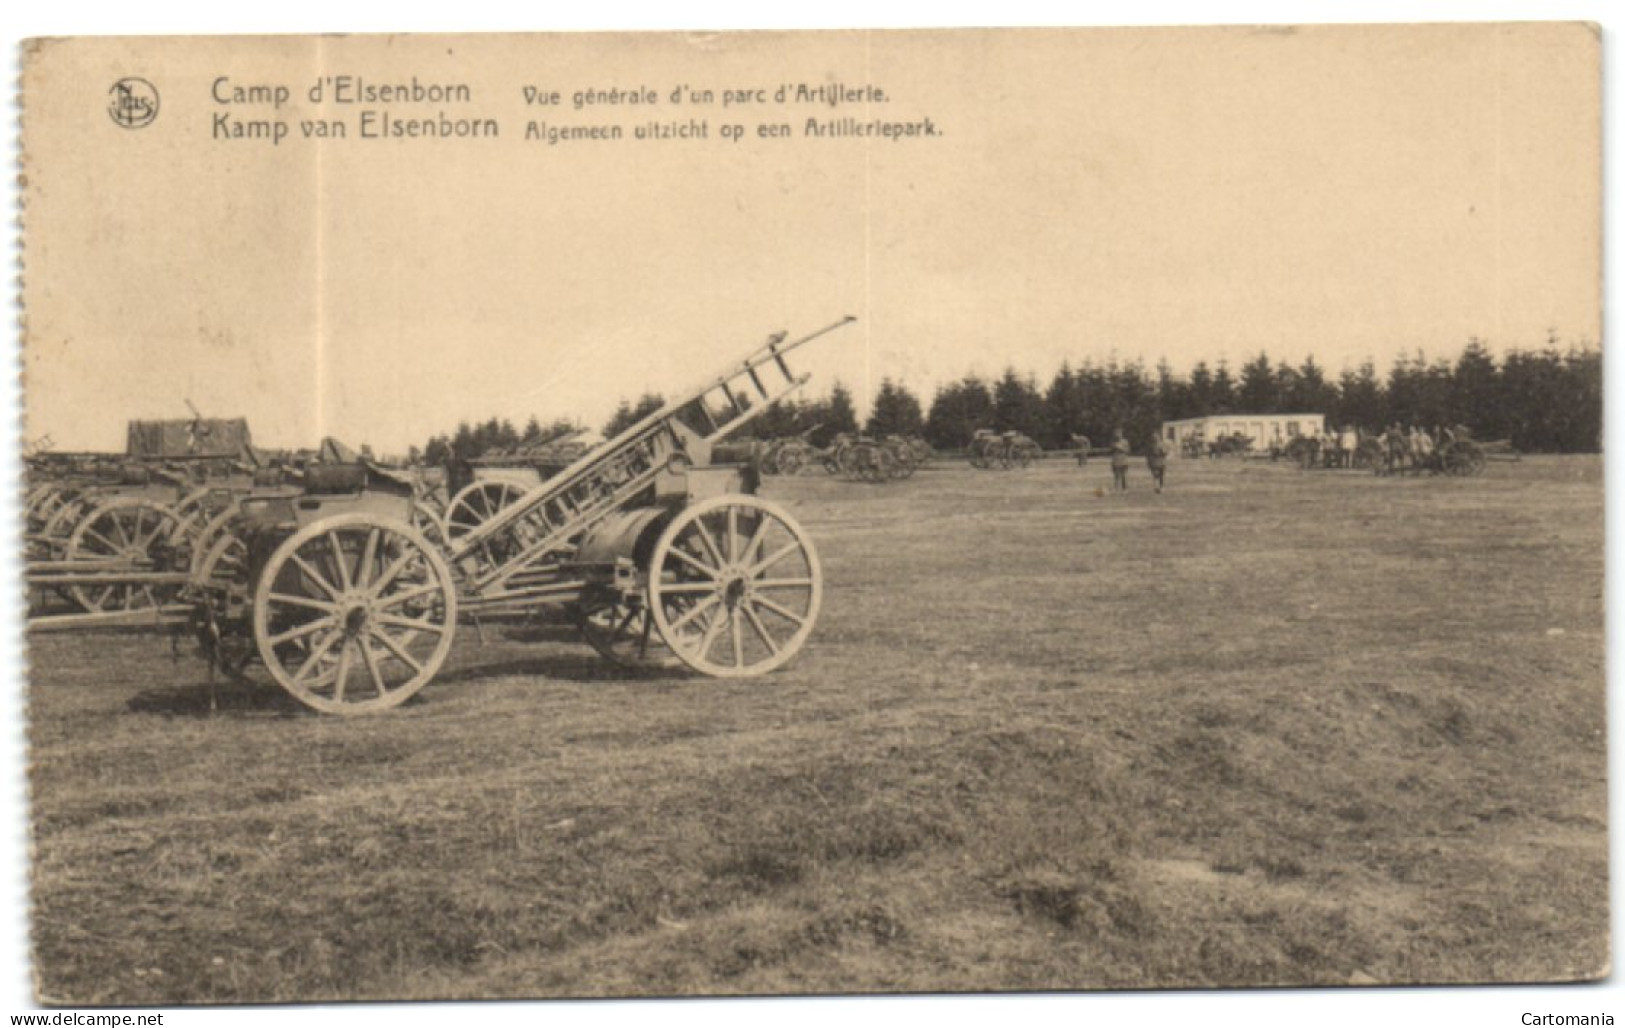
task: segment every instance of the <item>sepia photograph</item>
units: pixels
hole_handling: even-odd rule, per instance
[[[1590,983],[1612,975],[1604,607],[1603,29],[1584,21],[1266,26],[33,37],[20,46],[21,498],[28,976],[44,1008],[709,997],[893,996]],[[1561,1010],[1601,1018],[1607,997],[1568,989]]]

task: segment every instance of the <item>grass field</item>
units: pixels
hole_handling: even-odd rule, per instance
[[[562,625],[462,631],[447,670],[409,705],[375,719],[312,716],[270,690],[231,693],[209,714],[202,666],[158,636],[36,637],[30,649],[35,961],[41,998],[76,1005],[387,998],[1051,989],[1551,980],[1595,977],[1608,969],[1601,458],[1496,463],[1478,480],[1384,480],[1258,464],[1173,462],[1168,493],[1153,495],[1139,466],[1127,497],[1105,494],[1109,471],[1051,460],[1026,471],[978,472],[950,463],[882,488],[817,477],[767,482],[820,546],[826,579],[824,615],[805,651],[783,672],[745,681],[618,675]]]

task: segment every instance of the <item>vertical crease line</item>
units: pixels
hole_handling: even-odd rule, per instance
[[[1505,71],[1502,46],[1504,31],[1499,25],[1494,31],[1496,76],[1495,101],[1495,270],[1494,293],[1496,309],[1496,332],[1498,344],[1503,347],[1507,345],[1504,326],[1505,317],[1503,248],[1504,236],[1503,175]]]
[[[325,289],[325,146],[319,142],[312,147],[315,157],[314,188],[314,251],[315,297],[314,388],[316,444],[319,448],[326,435],[326,360]],[[318,79],[325,73],[325,37],[318,36],[316,40],[316,70]]]
[[[872,289],[872,158],[874,151],[874,137],[868,134],[865,138],[864,165],[864,289],[865,397],[872,399],[875,394],[872,378],[873,352]],[[873,30],[864,30],[865,86],[869,86],[873,81],[872,62],[872,42]],[[866,114],[874,117],[873,104],[865,93]]]

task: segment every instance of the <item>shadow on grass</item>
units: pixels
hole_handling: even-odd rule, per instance
[[[496,625],[486,625],[483,632],[488,636],[495,634],[504,640],[524,644],[553,643],[580,643],[582,639],[581,631],[571,622],[529,622],[520,624]],[[477,635],[479,630],[471,627],[463,629]]]
[[[264,714],[288,717],[315,714],[283,690],[249,681],[222,680],[212,688],[205,682],[143,690],[127,701],[127,708],[134,713],[153,714],[170,717],[207,717],[223,714]]]
[[[497,678],[518,677],[535,677],[564,682],[658,682],[667,683],[700,678],[697,674],[683,667],[665,668],[630,668],[619,665],[599,656],[583,643],[580,652],[540,654],[526,658],[460,668],[437,676],[433,683],[440,685],[464,684]]]
[[[685,668],[632,669],[618,666],[589,652],[582,654],[558,654],[466,667],[435,676],[427,689],[401,703],[397,709],[410,709],[426,703],[434,705],[436,688],[504,678],[535,678],[541,683],[586,684],[609,682],[668,684],[698,678]],[[268,715],[282,717],[322,716],[278,687],[249,680],[221,680],[212,688],[205,682],[145,689],[128,699],[126,706],[133,713],[173,717],[205,718],[220,715]]]

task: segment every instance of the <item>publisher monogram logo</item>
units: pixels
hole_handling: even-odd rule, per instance
[[[108,113],[116,125],[128,129],[139,129],[149,124],[156,118],[159,108],[159,98],[156,88],[144,79],[136,77],[126,77],[115,82],[109,91]]]

